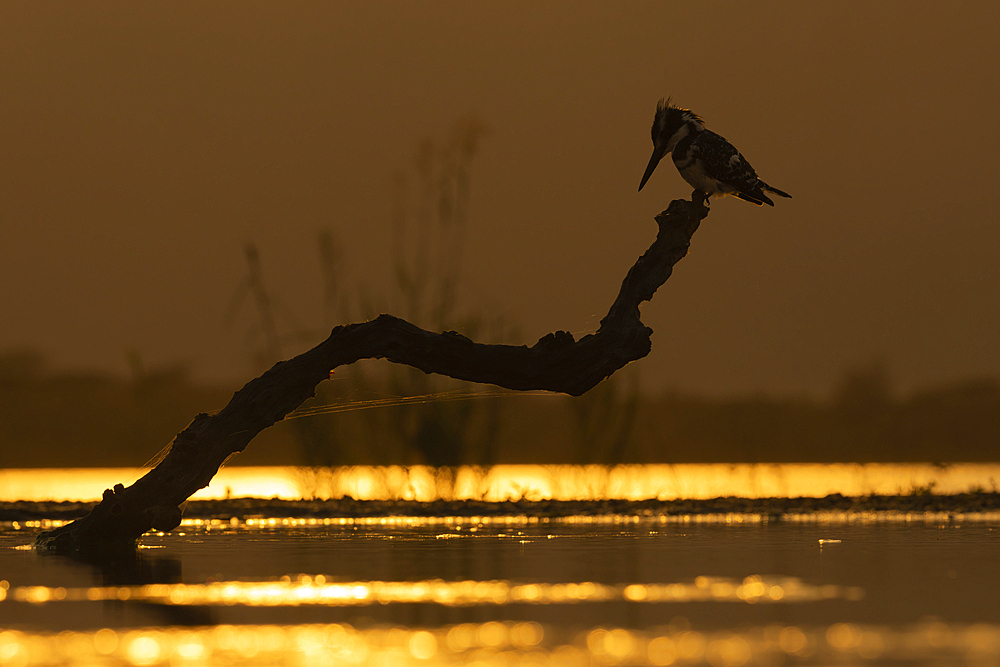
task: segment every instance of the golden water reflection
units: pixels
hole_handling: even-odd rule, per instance
[[[658,500],[697,499],[737,496],[747,498],[780,497],[823,497],[835,493],[852,496],[908,494],[920,490],[949,495],[979,490],[996,491],[996,480],[1000,480],[1000,464],[705,464],[590,466],[548,465],[500,465],[487,468],[473,467],[438,469],[425,466],[356,466],[329,468],[265,467],[224,467],[208,486],[191,497],[197,501],[230,497],[280,498],[289,500],[353,498],[359,500],[481,500],[491,502],[514,500]],[[137,468],[75,469],[0,470],[0,501],[99,501],[103,490],[119,483],[129,484],[146,472]]]
[[[201,533],[231,534],[278,531],[292,529],[321,529],[333,527],[358,527],[374,529],[390,529],[439,527],[453,532],[436,535],[437,539],[458,539],[475,536],[483,529],[506,529],[541,525],[587,527],[654,527],[658,525],[758,525],[776,521],[788,524],[862,525],[871,524],[901,524],[955,525],[965,523],[1000,523],[1000,512],[996,511],[861,511],[825,511],[805,513],[790,512],[777,514],[741,513],[669,514],[650,512],[639,514],[597,514],[543,517],[520,514],[484,516],[429,516],[395,515],[351,517],[258,517],[217,519],[187,518],[171,534],[178,537]],[[32,533],[42,530],[48,531],[68,524],[72,520],[41,519],[18,521],[0,521],[0,528]],[[839,544],[839,539],[819,539],[819,546]],[[509,534],[499,533],[498,538],[518,538],[524,536],[519,532]],[[32,548],[30,543],[13,548],[28,550]],[[153,532],[152,535],[163,536],[164,532]]]
[[[439,579],[418,581],[334,581],[323,574],[286,576],[272,582],[222,581],[203,584],[154,584],[138,586],[73,587],[26,586],[7,588],[4,581],[0,587],[9,601],[35,604],[118,600],[172,605],[321,606],[361,606],[377,604],[426,603],[455,606],[522,604],[564,604],[623,601],[642,603],[729,602],[752,604],[763,603],[797,603],[839,599],[857,602],[864,598],[864,591],[858,587],[809,584],[795,577],[753,575],[740,580],[723,577],[700,576],[689,582],[645,584],[641,583],[610,585],[591,582],[551,583],[518,583],[501,580],[444,581]]]
[[[682,617],[676,617],[669,626],[640,631],[612,626],[569,631],[547,628],[535,622],[466,623],[436,628],[385,627],[361,629],[345,624],[273,626],[267,625],[143,628],[118,631],[106,628],[90,632],[34,633],[0,630],[0,663],[14,667],[67,664],[160,666],[226,664],[259,665],[377,665],[381,666],[438,665],[562,665],[567,667],[601,665],[657,666],[707,664],[716,667],[740,667],[753,664],[880,664],[888,661],[954,664],[993,664],[1000,655],[1000,626],[985,624],[947,624],[935,620],[895,628],[845,623],[816,627],[775,624],[732,631],[698,632]]]

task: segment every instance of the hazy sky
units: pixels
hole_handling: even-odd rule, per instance
[[[674,275],[643,310],[643,320],[655,330],[652,355],[639,363],[645,386],[723,393],[748,391],[825,392],[846,369],[883,359],[904,388],[1000,373],[1000,228],[997,217],[1000,4],[990,2],[557,3],[341,3],[321,2],[1,3],[0,11],[0,348],[33,347],[45,352],[54,368],[101,368],[125,373],[127,351],[137,350],[148,365],[183,361],[201,378],[250,379],[249,303],[226,329],[223,316],[246,272],[243,244],[257,242],[269,287],[305,327],[324,325],[317,233],[328,228],[343,247],[343,292],[378,294],[389,284],[393,173],[411,168],[420,140],[445,137],[456,120],[472,113],[489,128],[472,166],[469,234],[460,308],[505,316],[529,344],[551,330],[592,331],[608,309],[628,268],[656,235],[652,216],[691,189],[665,160],[640,194],[635,191],[652,148],[649,132],[656,101],[668,93],[737,145],[765,180],[795,196],[761,209],[730,197],[716,202]]]

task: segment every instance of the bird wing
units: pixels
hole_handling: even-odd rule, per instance
[[[770,203],[761,188],[761,183],[754,169],[750,164],[734,146],[721,136],[706,130],[692,145],[703,165],[707,175],[733,188],[745,197],[739,197],[758,204],[765,202]]]

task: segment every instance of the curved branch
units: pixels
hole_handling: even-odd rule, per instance
[[[579,396],[632,361],[645,357],[651,349],[651,330],[640,322],[639,309],[671,275],[673,266],[687,254],[691,238],[709,209],[700,204],[677,199],[656,218],[659,228],[656,240],[628,272],[618,296],[597,332],[576,340],[565,330],[546,335],[531,347],[481,344],[455,332],[432,333],[391,315],[382,315],[372,321],[336,327],[327,339],[311,350],[278,364],[236,392],[228,405],[215,415],[200,414],[173,441],[169,453],[157,466],[128,488],[120,484],[104,492],[103,499],[88,515],[68,525],[39,535],[35,546],[60,551],[130,547],[150,528],[169,532],[181,522],[181,503],[198,490],[207,486],[225,460],[234,453],[241,452],[258,433],[276,423],[314,394],[316,385],[329,378],[331,369],[363,359],[380,358],[463,380],[492,384],[516,390],[546,390]]]

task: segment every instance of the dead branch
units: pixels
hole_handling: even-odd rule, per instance
[[[200,414],[173,441],[168,454],[154,469],[127,488],[120,484],[104,492],[103,499],[87,516],[37,537],[35,547],[59,551],[100,550],[134,546],[142,534],[150,530],[168,531],[180,525],[182,502],[207,484],[230,455],[242,451],[257,434],[282,419],[314,394],[316,385],[329,378],[332,369],[364,359],[379,358],[467,381],[492,384],[515,390],[546,390],[579,396],[630,362],[648,355],[652,330],[641,323],[639,309],[671,275],[673,266],[686,255],[692,236],[709,210],[700,203],[676,200],[656,218],[659,230],[655,241],[626,274],[618,296],[597,332],[577,340],[565,330],[546,335],[531,347],[479,344],[456,332],[432,333],[391,315],[382,315],[372,321],[336,327],[327,339],[309,351],[279,363],[235,393],[228,405],[215,415]]]

